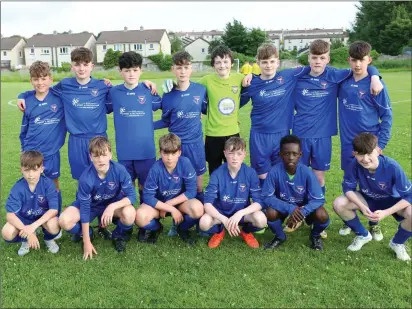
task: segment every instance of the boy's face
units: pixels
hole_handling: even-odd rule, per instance
[[[379,164],[379,154],[376,148],[371,152],[373,153],[365,154],[360,154],[356,152],[353,152],[353,154],[360,165],[366,169],[371,170],[375,170]]]
[[[90,154],[90,157],[92,162],[94,166],[97,171],[103,173],[107,172],[110,166],[110,161],[112,158],[112,154],[106,147],[106,149],[102,155]]]
[[[350,57],[349,56],[348,61],[350,65],[352,71],[355,76],[362,76],[366,74],[367,74],[367,69],[369,64],[371,63],[372,59],[370,56],[365,56],[361,59],[357,59]]]
[[[138,83],[140,78],[141,72],[142,74],[141,68],[137,67],[132,67],[134,68],[124,68],[120,70],[120,74],[127,85],[134,85]]]
[[[225,156],[229,167],[237,169],[239,169],[244,160],[246,156],[246,152],[245,149],[235,150],[233,150],[233,146],[231,149],[226,149],[224,150],[224,154]]]
[[[221,77],[225,77],[229,76],[231,70],[232,62],[231,64],[231,59],[229,56],[225,55],[224,56],[222,59],[220,56],[216,56],[214,59],[214,68],[217,74]]]
[[[267,59],[261,59],[263,60],[258,59],[258,63],[261,70],[261,74],[265,76],[272,76],[276,74],[277,69],[279,65],[279,58],[277,58],[274,55]]]
[[[325,54],[318,55],[310,54],[308,56],[308,61],[311,68],[311,72],[319,75],[323,73],[327,64],[330,62],[330,58],[329,53],[325,53]]]
[[[175,64],[172,66],[172,70],[176,77],[178,82],[183,83],[181,82],[186,82],[190,80],[190,77],[192,73],[192,64],[189,62],[185,63],[187,64],[177,65]]]
[[[174,169],[176,166],[178,161],[181,154],[181,150],[179,150],[173,153],[167,153],[161,150],[160,153],[161,158],[163,163],[166,167],[168,169]]]
[[[74,73],[77,79],[86,79],[90,77],[91,73],[92,70],[94,66],[93,63],[89,62],[90,63],[80,62],[71,62],[71,69]]]
[[[295,170],[302,154],[299,144],[293,143],[288,143],[283,145],[281,150],[279,154],[283,161],[284,165],[287,170]]]
[[[51,76],[47,75],[48,76],[38,77],[31,77],[30,81],[34,88],[36,92],[42,94],[48,92],[49,88],[53,81],[52,80]]]
[[[29,185],[34,185],[38,183],[40,177],[44,170],[44,166],[42,164],[41,166],[35,169],[30,169],[25,167],[21,167],[21,171],[25,180],[26,180]]]

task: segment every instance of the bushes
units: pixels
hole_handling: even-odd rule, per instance
[[[309,65],[308,58],[308,54],[301,54],[298,58],[298,62],[301,64],[307,66],[305,65]]]
[[[103,63],[104,68],[107,70],[115,67],[119,65],[118,64],[119,58],[122,53],[123,52],[117,51],[113,51],[113,49],[109,48],[106,52]]]
[[[161,71],[167,71],[171,69],[171,67],[173,64],[172,56],[168,55],[163,55],[163,53],[158,53],[160,54],[151,55],[147,57],[152,61],[158,66]]]
[[[256,60],[255,57],[247,56],[241,53],[233,52],[232,55],[233,55],[233,59],[239,59],[240,65],[241,67],[244,64],[246,60],[250,62],[251,63]]]

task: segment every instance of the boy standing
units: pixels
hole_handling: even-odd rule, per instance
[[[54,239],[59,236],[60,230],[57,216],[59,212],[58,196],[54,182],[42,174],[44,170],[43,159],[43,155],[37,151],[30,150],[22,152],[20,156],[20,165],[23,176],[13,187],[7,200],[5,205],[7,212],[6,217],[7,221],[2,230],[2,237],[8,242],[23,242],[17,254],[23,256],[30,252],[30,248],[39,250],[40,244],[35,232],[37,228],[41,226],[44,234],[44,242],[49,251],[54,254],[59,251],[59,247]]]
[[[326,210],[323,206],[325,202],[324,196],[317,180],[310,168],[299,162],[299,160],[302,155],[300,139],[293,135],[289,135],[282,138],[280,142],[280,156],[283,162],[276,164],[270,171],[264,183],[262,194],[262,198],[266,208],[266,214],[268,221],[268,225],[275,235],[273,239],[265,245],[265,249],[277,249],[286,239],[286,235],[282,227],[282,221],[289,216],[286,225],[291,230],[295,229],[305,220],[308,225],[313,224],[310,237],[311,241],[311,248],[315,250],[323,250],[323,246],[321,237],[321,233],[326,229],[330,222],[328,214]]]
[[[35,61],[30,68],[30,80],[35,90],[35,92],[28,96],[26,100],[26,108],[23,115],[20,137],[22,151],[35,150],[41,152],[44,157],[44,175],[53,180],[58,191],[59,207],[60,212],[62,201],[59,182],[60,170],[60,148],[64,145],[66,133],[63,104],[60,98],[54,94],[49,90],[52,80],[50,69],[47,63],[39,61]]]
[[[136,211],[136,223],[139,227],[149,231],[148,236],[144,240],[150,243],[155,243],[163,228],[159,220],[169,214],[172,216],[174,221],[177,226],[177,233],[182,240],[191,246],[194,242],[190,235],[189,229],[197,223],[199,218],[203,215],[203,204],[194,198],[196,195],[196,173],[188,158],[181,156],[181,143],[179,137],[172,133],[162,136],[159,140],[159,146],[161,159],[155,162],[150,171],[144,187],[144,204]],[[139,241],[142,241],[139,236]]]
[[[238,137],[231,137],[225,143],[224,152],[227,162],[214,171],[211,176],[210,181],[205,191],[205,213],[200,220],[200,229],[213,234],[208,243],[209,248],[215,248],[219,246],[223,239],[225,234],[225,227],[231,236],[237,236],[240,234],[248,246],[254,248],[258,248],[259,244],[252,232],[263,229],[266,225],[266,219],[264,213],[261,211],[262,205],[260,198],[261,189],[259,185],[259,181],[255,171],[243,163],[246,156],[246,145],[244,140]],[[243,226],[241,232],[238,226],[239,224]],[[252,197],[252,203],[249,202]]]
[[[93,232],[89,224],[97,217],[99,218],[99,223],[103,228],[107,228],[115,219],[117,225],[115,229],[112,233],[113,244],[118,252],[123,252],[126,246],[125,241],[129,239],[131,234],[135,215],[135,210],[133,205],[136,201],[136,192],[132,182],[130,176],[124,166],[116,162],[112,161],[111,145],[107,137],[97,136],[90,141],[89,152],[92,163],[82,174],[79,180],[77,199],[72,205],[66,208],[59,218],[59,224],[65,230],[74,235],[73,240],[78,241],[83,237],[84,259],[93,258],[93,253],[98,254],[92,244]]]
[[[250,65],[248,60],[245,60],[245,62],[242,66],[240,70],[240,73],[244,75],[247,75],[252,73],[252,66]]]
[[[364,132],[355,137],[353,141],[353,152],[354,158],[350,164],[346,165],[344,178],[342,184],[344,195],[337,198],[334,202],[334,210],[341,217],[345,224],[351,228],[357,236],[347,250],[356,251],[361,249],[363,245],[372,240],[372,235],[364,228],[356,214],[356,210],[360,210],[370,221],[378,222],[391,215],[400,223],[397,232],[389,243],[390,248],[395,252],[398,259],[406,261],[410,259],[404,244],[412,235],[412,185],[403,170],[397,162],[385,156],[379,155],[379,139],[376,135]],[[359,183],[359,191],[355,190]]]

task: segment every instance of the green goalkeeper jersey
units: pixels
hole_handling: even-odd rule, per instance
[[[221,79],[216,73],[208,75],[202,77],[199,82],[206,87],[208,99],[208,104],[205,127],[205,136],[227,136],[239,133],[238,114],[239,110],[241,86],[244,75],[237,73],[231,73],[227,79]]]

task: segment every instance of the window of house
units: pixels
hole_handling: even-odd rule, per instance
[[[49,55],[50,54],[50,50],[46,48],[42,48],[41,50],[41,54],[42,54],[45,55],[43,54]]]
[[[152,43],[150,44],[149,45],[149,49],[153,49],[154,48]]]
[[[121,51],[121,44],[115,44],[114,47],[114,51]]]
[[[7,56],[7,52],[5,51],[3,51],[3,56]]]
[[[143,50],[143,48],[142,44],[134,44],[134,50]]]
[[[23,58],[23,54],[22,51],[19,51],[19,57],[22,58]]]
[[[303,43],[303,40],[301,38],[300,43]]]
[[[205,48],[202,48],[201,51],[203,55],[205,52]]]
[[[103,51],[106,51],[107,47],[108,46],[104,45],[102,47]]]
[[[60,54],[68,54],[68,48],[66,47],[60,47]]]
[[[33,48],[30,49],[30,54],[35,54],[35,49]]]
[[[288,46],[288,50],[291,50],[291,46]]]

